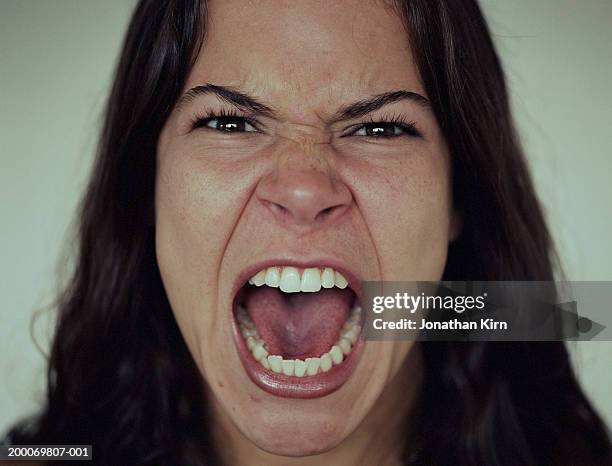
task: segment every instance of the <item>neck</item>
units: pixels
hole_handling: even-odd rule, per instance
[[[306,466],[324,464],[333,464],[339,466],[353,466],[367,464],[374,464],[382,466],[400,466],[409,437],[409,422],[417,394],[421,384],[422,372],[422,363],[420,345],[415,344],[408,356],[403,366],[389,383],[371,410],[358,427],[336,447],[321,454],[305,457],[289,457],[275,455],[262,450],[242,435],[226,417],[213,407],[213,417],[216,421],[213,433],[214,444],[218,446],[218,453],[224,465],[247,466]]]

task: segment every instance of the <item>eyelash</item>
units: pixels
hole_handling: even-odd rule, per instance
[[[252,126],[259,131],[257,121],[253,119],[243,115],[238,114],[235,109],[229,110],[223,109],[218,112],[209,111],[204,114],[200,114],[195,116],[192,122],[192,129],[195,129],[205,127],[207,123],[216,119],[221,119],[225,118],[230,119],[237,119],[242,120]]]
[[[340,137],[353,136],[357,132],[367,126],[382,125],[392,125],[400,129],[401,133],[388,136],[355,136],[358,137],[364,137],[376,139],[390,139],[403,136],[422,137],[422,133],[418,129],[414,121],[410,121],[401,115],[395,114],[388,116],[383,116],[377,119],[370,117],[369,121],[353,125],[349,131]],[[218,112],[209,111],[204,114],[197,115],[193,120],[192,125],[192,129],[205,128],[207,124],[214,120],[221,119],[232,119],[241,120],[250,125],[259,132],[260,130],[255,119],[239,114],[235,109],[229,110],[223,109]],[[207,128],[212,130],[221,131],[214,128]]]
[[[341,137],[345,137],[355,135],[356,132],[368,126],[385,125],[392,125],[400,129],[403,133],[391,136],[356,136],[359,137],[366,137],[373,138],[390,139],[403,136],[422,137],[422,133],[419,131],[415,122],[409,120],[402,115],[398,114],[394,114],[390,115],[384,115],[376,119],[370,117],[369,121],[354,125],[350,131]]]

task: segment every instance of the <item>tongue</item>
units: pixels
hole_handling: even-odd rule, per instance
[[[285,294],[278,289],[263,286],[261,287],[249,287],[245,294],[244,302],[249,314],[266,345],[270,354],[280,355],[286,358],[303,359],[307,357],[317,357],[326,352],[337,341],[341,328],[348,316],[354,293],[348,288],[341,290],[337,288],[325,289],[315,293],[295,293]]]

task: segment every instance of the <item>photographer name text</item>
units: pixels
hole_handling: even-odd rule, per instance
[[[483,318],[473,321],[463,321],[456,319],[445,321],[429,321],[423,318],[419,321],[415,319],[404,318],[394,321],[386,321],[380,317],[372,320],[372,325],[375,330],[508,330],[508,323],[505,321],[500,321],[490,318]]]

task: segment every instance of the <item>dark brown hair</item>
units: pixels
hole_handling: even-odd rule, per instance
[[[107,107],[95,167],[80,211],[78,237],[79,250],[72,280],[60,298],[58,320],[49,363],[46,406],[38,416],[13,428],[7,439],[16,444],[94,444],[94,464],[117,465],[218,465],[210,437],[201,377],[183,341],[164,291],[155,257],[152,217],[155,176],[155,152],[158,135],[181,91],[205,35],[206,2],[195,0],[141,0],[137,5],[126,36]],[[454,201],[465,219],[461,236],[450,246],[445,278],[456,280],[553,280],[553,253],[551,241],[512,123],[503,73],[484,19],[475,0],[398,0],[397,11],[403,19],[426,90],[452,155]],[[406,452],[405,464],[440,465],[546,465],[611,464],[608,432],[578,386],[563,343],[490,343],[424,342],[425,378]]]

